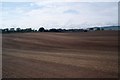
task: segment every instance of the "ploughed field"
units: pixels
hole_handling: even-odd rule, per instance
[[[118,48],[117,50],[118,44],[117,31],[97,31],[93,32],[83,32],[57,33],[53,32],[29,33],[19,33],[3,34],[2,38],[3,44],[2,42],[3,48],[2,46],[3,54],[2,52],[3,72],[3,78],[117,78],[118,70]]]

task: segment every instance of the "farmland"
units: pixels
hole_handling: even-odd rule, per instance
[[[3,78],[87,78],[117,78],[118,70],[118,48],[117,50],[118,44],[118,40],[117,36],[118,32],[116,31],[96,31],[92,32],[67,32],[63,33],[53,32],[48,32],[28,33],[17,33],[3,34],[2,39],[2,50],[3,74]]]

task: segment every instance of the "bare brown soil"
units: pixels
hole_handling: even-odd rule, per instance
[[[118,38],[117,31],[97,31],[93,32],[88,32],[68,33],[49,33],[45,32],[41,33],[19,33],[3,34],[3,52],[2,56],[3,64],[3,78],[117,78],[118,70]]]

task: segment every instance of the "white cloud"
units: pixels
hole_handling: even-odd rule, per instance
[[[1,0],[1,2],[47,2],[45,1],[50,2],[119,2],[119,0]]]
[[[116,4],[118,3],[81,3],[63,2],[43,2],[39,3],[33,2],[35,3],[30,3],[30,5],[33,9],[30,8],[30,10],[26,10],[26,7],[19,7],[15,8],[15,10],[8,11],[4,11],[8,13],[8,14],[6,18],[3,16],[5,19],[5,21],[3,21],[3,25],[8,26],[16,25],[17,26],[21,26],[22,28],[31,27],[36,28],[36,29],[40,27],[40,26],[44,26],[46,28],[76,28],[85,27],[83,28],[90,26],[100,26],[107,25],[109,22],[109,26],[111,24],[117,24],[117,8]],[[71,14],[71,9],[73,12],[77,12],[77,14]],[[38,5],[38,8],[33,8],[36,4],[37,7]],[[9,14],[11,12],[15,13],[13,14]],[[66,14],[66,11],[70,11],[68,12]],[[10,15],[11,16],[13,17],[11,19]],[[8,19],[9,16],[10,18]]]

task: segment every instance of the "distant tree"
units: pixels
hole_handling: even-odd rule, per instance
[[[16,32],[21,32],[21,30],[22,29],[18,28],[17,27]]]
[[[45,29],[44,32],[49,32],[49,30]]]
[[[62,29],[62,32],[68,31],[66,29]]]
[[[58,32],[58,30],[53,28],[48,31],[50,32]]]
[[[0,29],[0,33],[2,33],[2,29]]]
[[[32,32],[32,29],[31,28],[27,28],[26,27],[25,32]]]
[[[3,28],[2,33],[8,33],[9,31],[9,29],[7,28],[5,29],[4,30]]]
[[[42,27],[41,28],[40,27],[38,31],[43,32],[46,30]]]
[[[59,32],[62,32],[63,30],[61,28],[56,30]]]
[[[14,28],[10,28],[9,32],[15,32],[15,29]]]
[[[103,28],[100,30],[105,30]]]
[[[37,30],[34,30],[34,32],[37,32]]]
[[[99,28],[95,29],[98,31],[101,29]]]
[[[32,32],[37,32],[37,30],[33,29]]]
[[[88,30],[84,30],[84,32],[88,32]]]
[[[95,29],[93,28],[89,28],[89,31],[93,31]]]

